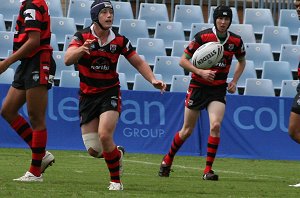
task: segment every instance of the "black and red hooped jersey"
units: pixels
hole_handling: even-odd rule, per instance
[[[44,0],[27,0],[22,2],[19,13],[16,23],[13,48],[13,51],[17,51],[28,39],[28,35],[27,35],[29,31],[36,31],[40,32],[40,46],[33,51],[33,52],[27,56],[31,57],[41,50],[48,50],[52,51],[53,50],[50,44],[51,35],[50,24],[50,16],[48,10],[48,6]]]
[[[216,75],[214,81],[210,82],[207,81],[200,76],[193,73],[192,76],[191,87],[198,87],[202,85],[215,86],[222,85],[226,83],[227,78],[232,60],[234,54],[237,59],[245,56],[245,51],[243,42],[240,36],[239,36],[229,31],[227,37],[223,45],[224,47],[224,54],[222,59],[214,66],[210,70],[216,71]],[[210,28],[205,30],[204,30],[197,33],[184,51],[190,58],[198,48],[202,45],[209,42],[219,42],[214,28]]]
[[[90,54],[84,54],[78,61],[78,68],[80,75],[80,90],[81,94],[89,95],[99,93],[103,91],[112,87],[119,86],[120,82],[119,83],[118,73],[116,72],[117,62],[120,55],[124,55],[128,59],[136,53],[132,46],[130,42],[126,37],[119,34],[111,30],[110,31],[110,36],[115,36],[109,43],[102,46],[99,45],[98,38],[93,35],[91,31],[90,26],[76,33],[75,34],[68,47],[74,46],[81,47],[87,39],[95,40],[92,44],[90,48]]]

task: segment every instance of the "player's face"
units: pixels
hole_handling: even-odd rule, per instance
[[[218,17],[216,20],[216,22],[217,30],[222,33],[226,32],[229,26],[230,22],[230,17]]]
[[[300,1],[298,0],[299,1],[295,1],[294,3],[296,10],[297,11],[299,20],[300,20]]]
[[[108,8],[103,8],[105,9],[102,9],[98,16],[98,19],[101,25],[106,29],[110,28],[111,27],[113,23],[113,19],[114,13],[112,9]]]

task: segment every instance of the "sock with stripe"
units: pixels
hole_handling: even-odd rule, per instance
[[[11,124],[11,126],[17,133],[29,146],[31,149],[32,143],[32,133],[33,133],[32,129],[26,120],[20,115],[18,115],[18,116]]]
[[[209,136],[208,138],[207,151],[206,166],[204,172],[204,174],[208,172],[213,169],[212,168],[213,162],[214,162],[218,147],[220,141],[220,137],[215,137]]]
[[[173,160],[175,156],[175,155],[182,145],[183,145],[184,141],[180,138],[179,133],[178,131],[175,135],[173,140],[172,143],[171,147],[168,153],[164,158],[164,162],[168,165],[172,165]]]
[[[113,151],[108,153],[107,152],[103,152],[103,156],[105,160],[110,173],[111,181],[112,182],[120,183],[120,165],[119,161],[121,157],[121,154],[119,150],[118,150],[116,146]]]

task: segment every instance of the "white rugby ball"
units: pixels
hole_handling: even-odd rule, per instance
[[[202,69],[206,69],[210,68],[219,62],[223,56],[224,50],[224,49],[223,45],[217,42],[209,42],[200,46],[195,52],[192,57],[192,64],[198,68]]]

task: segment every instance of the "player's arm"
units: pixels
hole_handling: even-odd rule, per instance
[[[0,73],[2,73],[7,70],[8,67],[15,62],[19,60],[28,56],[32,51],[40,46],[40,32],[36,31],[32,31],[28,32],[28,40],[16,51],[10,56],[4,60],[0,62]]]
[[[228,83],[228,88],[227,86],[228,92],[233,93],[236,91],[236,86],[239,79],[243,72],[246,65],[246,62],[245,57],[241,57],[240,59],[239,57],[237,64],[235,68],[234,75],[232,81]]]
[[[142,59],[138,54],[135,54],[128,58],[128,60],[139,72],[140,74],[156,88],[162,90],[160,91],[164,91],[166,89],[166,85],[163,81],[159,80],[156,79],[150,67],[147,62]]]

